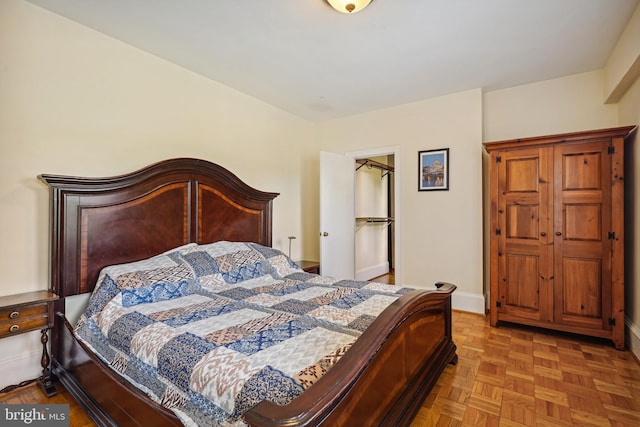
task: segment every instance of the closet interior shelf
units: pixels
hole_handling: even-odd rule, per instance
[[[393,217],[358,217],[357,216],[356,221],[364,221],[368,223],[391,223],[395,220],[394,219]]]
[[[393,172],[394,172],[394,167],[386,164],[382,163],[369,159],[356,159],[356,165],[357,163],[356,171],[365,166],[369,168],[373,168],[380,169],[382,172],[381,178]]]

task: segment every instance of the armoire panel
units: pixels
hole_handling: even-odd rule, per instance
[[[513,205],[508,205],[506,211],[506,228],[508,238],[533,239],[538,239],[538,228],[539,224],[538,217],[538,205],[525,205],[515,204]]]
[[[565,240],[597,241],[602,241],[602,213],[600,204],[564,204],[564,236]]]
[[[506,181],[505,192],[534,192],[538,190],[539,170],[539,165],[538,158],[527,158],[523,159],[517,159],[507,160],[506,165]]]
[[[563,314],[575,315],[585,317],[602,318],[602,269],[601,260],[592,260],[565,258],[563,262]]]
[[[601,186],[601,156],[599,152],[587,153],[570,154],[563,156],[563,190],[587,190],[599,189]]]
[[[517,255],[507,255],[507,261],[506,276],[505,299],[507,305],[522,308],[534,310],[538,310],[539,306],[539,288],[538,281],[539,261],[538,257]]]

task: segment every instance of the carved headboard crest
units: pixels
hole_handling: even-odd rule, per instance
[[[249,186],[228,170],[218,165],[204,160],[188,158],[178,158],[159,162],[129,174],[100,178],[89,178],[43,174],[39,176],[50,188],[50,214],[51,228],[50,277],[52,290],[62,297],[92,291],[100,271],[104,266],[141,260],[188,243],[209,243],[222,240],[255,242],[267,246],[272,244],[272,200],[279,194],[260,191]]]

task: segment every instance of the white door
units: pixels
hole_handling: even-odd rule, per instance
[[[327,152],[320,152],[320,265],[322,275],[345,279],[354,279],[355,275],[355,203],[354,199],[355,187],[355,161],[353,157]]]

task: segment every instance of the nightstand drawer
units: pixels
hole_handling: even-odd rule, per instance
[[[48,307],[46,302],[40,304],[17,307],[9,308],[0,308],[0,323],[8,322],[12,322],[35,316],[46,316]]]
[[[8,308],[4,308],[0,309],[0,338],[12,335],[16,335],[25,332],[41,328],[47,327],[48,323],[48,303],[41,303],[39,304]]]
[[[18,334],[29,331],[39,329],[46,328],[48,325],[48,317],[46,315],[39,317],[34,317],[22,319],[14,322],[4,322],[0,324],[0,338]]]

